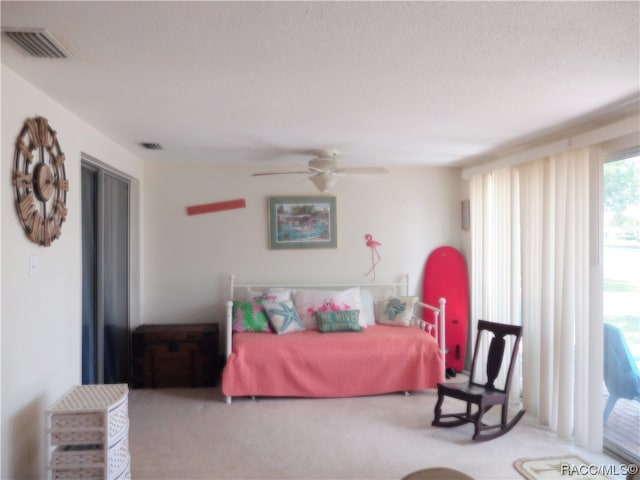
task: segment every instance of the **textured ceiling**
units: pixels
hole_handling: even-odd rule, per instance
[[[74,55],[72,60],[29,59],[3,36],[1,62],[141,158],[222,162],[300,162],[309,157],[293,153],[320,148],[338,149],[345,163],[378,165],[411,164],[465,164],[482,154],[515,145],[557,127],[572,124],[639,97],[639,2],[60,2],[1,2],[2,28],[46,28]],[[160,152],[142,150],[138,142],[158,142],[166,148]]]

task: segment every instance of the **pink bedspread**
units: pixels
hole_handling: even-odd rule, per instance
[[[444,381],[444,358],[432,336],[416,328],[376,325],[359,332],[321,333],[315,329],[281,335],[249,332],[234,334],[232,352],[223,372],[222,388],[224,395],[233,396],[346,397],[435,388],[438,382]]]

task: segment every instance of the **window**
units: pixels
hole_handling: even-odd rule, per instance
[[[603,434],[605,447],[626,460],[638,462],[640,458],[640,385],[640,157],[633,151],[616,155],[604,165],[604,206],[603,301],[603,311],[605,327],[604,374],[605,413]]]

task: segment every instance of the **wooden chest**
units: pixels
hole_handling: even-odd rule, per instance
[[[133,369],[132,388],[179,387],[196,387],[215,386],[218,372],[218,324],[149,324],[138,327],[132,334],[132,365]]]

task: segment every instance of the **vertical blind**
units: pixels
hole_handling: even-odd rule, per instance
[[[472,318],[483,318],[505,323],[523,324],[522,372],[515,371],[514,387],[522,377],[522,398],[527,411],[564,438],[574,438],[577,443],[595,449],[601,449],[602,396],[591,396],[587,393],[595,390],[593,381],[602,386],[602,377],[588,371],[592,352],[603,351],[593,346],[602,340],[602,321],[593,326],[589,310],[589,168],[591,153],[589,148],[581,148],[524,164],[473,176],[470,180],[472,267]],[[512,387],[512,394],[520,395],[519,389]]]

